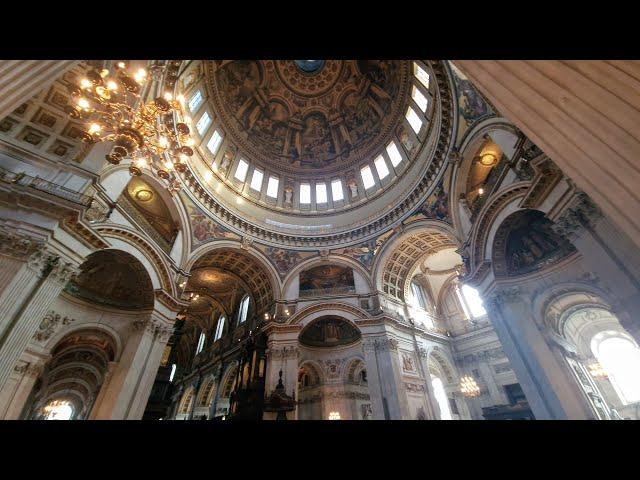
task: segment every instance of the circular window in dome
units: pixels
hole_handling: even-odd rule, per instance
[[[299,69],[304,72],[309,74],[318,72],[325,64],[325,60],[294,60],[294,62]]]

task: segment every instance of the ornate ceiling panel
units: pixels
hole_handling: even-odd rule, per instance
[[[220,116],[225,129],[239,147],[254,160],[291,174],[336,171],[351,166],[380,152],[391,138],[394,128],[402,118],[410,84],[410,61],[394,60],[327,60],[315,68],[302,68],[293,60],[244,60],[231,62],[219,68],[212,62],[205,62],[205,73],[215,111]]]
[[[384,266],[383,275],[383,292],[404,301],[404,286],[408,279],[408,274],[416,262],[426,254],[430,252],[435,252],[445,248],[455,246],[454,242],[446,235],[438,232],[422,232],[408,237],[395,247],[391,255]]]

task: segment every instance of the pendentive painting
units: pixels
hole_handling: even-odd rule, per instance
[[[322,265],[304,271],[300,273],[299,282],[300,297],[350,293],[355,293],[355,286],[353,274],[353,269],[337,265]]]

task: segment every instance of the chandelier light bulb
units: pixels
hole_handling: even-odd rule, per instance
[[[83,98],[79,98],[77,102],[79,107],[83,109],[88,110],[90,106],[88,100],[82,97]]]
[[[107,70],[106,68],[101,70],[100,75],[102,78],[106,78],[109,74],[110,73],[108,69]]]
[[[169,92],[165,92],[164,97],[169,102],[173,100],[173,95]]]
[[[165,161],[164,164],[164,165],[167,170],[171,170],[172,169],[174,165],[173,162],[169,161]]]
[[[81,88],[86,89],[90,88],[92,85],[91,81],[85,78],[83,78],[82,80],[81,78],[80,84]]]
[[[116,91],[118,88],[118,84],[113,80],[109,80],[106,85],[107,89],[111,91]]]
[[[101,127],[100,125],[96,123],[92,123],[89,128],[88,132],[93,135],[98,133],[101,131]]]
[[[168,139],[164,136],[160,136],[159,139],[159,145],[164,148],[166,148],[167,147],[169,143]]]

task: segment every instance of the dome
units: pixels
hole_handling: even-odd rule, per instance
[[[443,170],[452,135],[450,86],[446,68],[441,62],[400,60],[236,60],[182,62],[177,73],[177,93],[183,95],[199,144],[188,171],[184,175],[188,195],[217,221],[240,235],[291,248],[355,244],[371,238],[401,221],[430,193]]]

